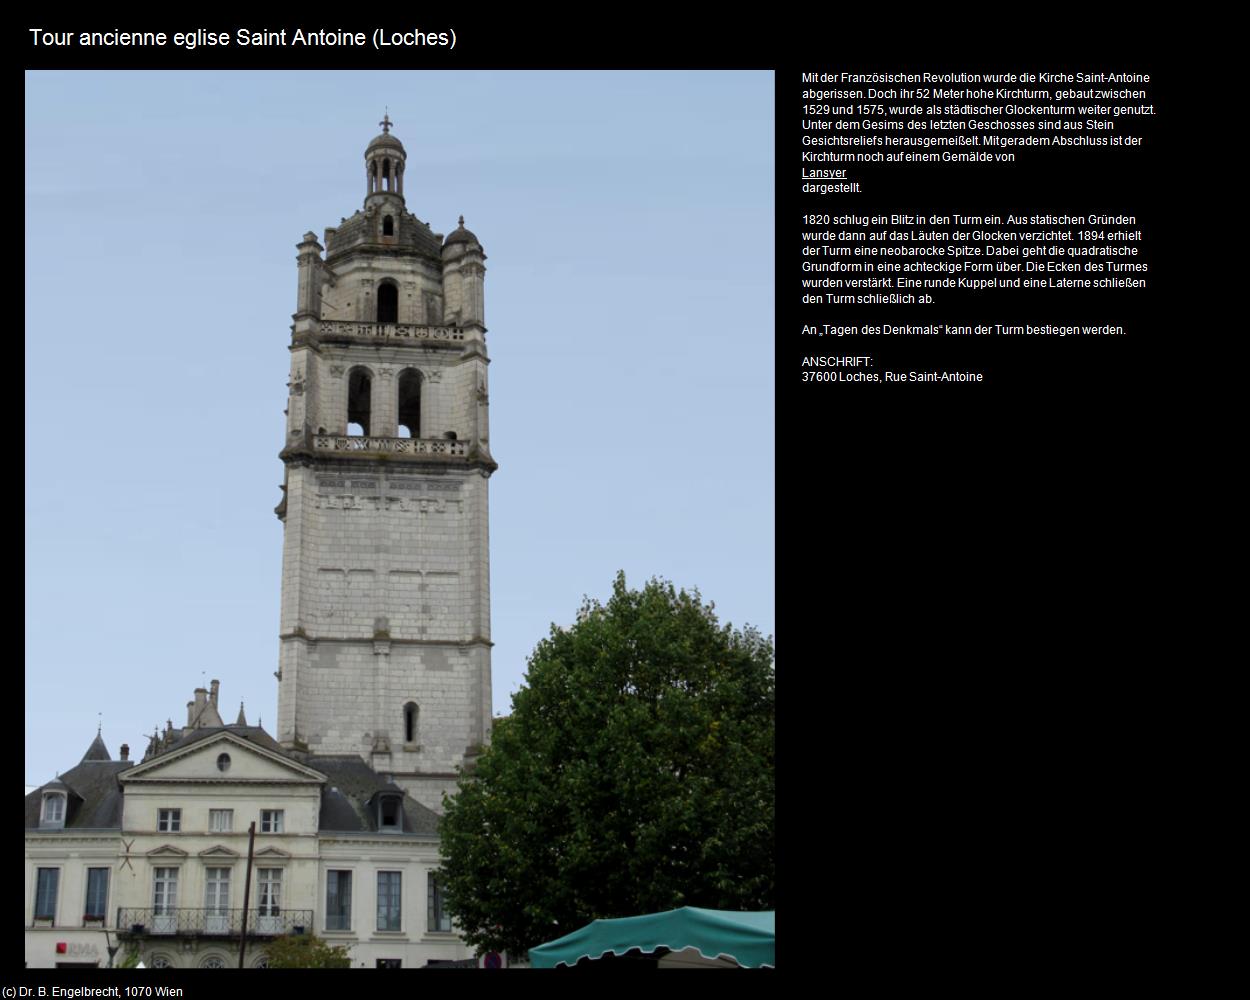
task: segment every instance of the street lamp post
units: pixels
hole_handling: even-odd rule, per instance
[[[120,939],[117,945],[112,944],[107,928],[102,928],[106,937],[106,948],[108,955],[108,961],[107,968],[112,968],[114,965],[114,959],[116,954],[120,947]]]
[[[242,917],[242,928],[239,953],[239,961],[238,966],[241,970],[244,966],[245,952],[247,940],[248,908],[250,901],[250,889],[253,865],[255,832],[256,824],[253,820],[249,827],[248,852],[244,891],[244,905]]]

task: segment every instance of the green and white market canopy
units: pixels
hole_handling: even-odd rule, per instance
[[[560,965],[573,966],[582,958],[598,959],[608,954],[622,955],[636,948],[647,954],[663,948],[672,953],[684,952],[704,959],[696,964],[750,967],[775,967],[775,911],[743,912],[684,907],[670,911],[616,919],[599,919],[565,936],[529,950],[531,967],[550,968]]]

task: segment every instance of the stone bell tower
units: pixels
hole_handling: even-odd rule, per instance
[[[387,116],[365,151],[366,192],[362,209],[324,232],[324,248],[310,231],[298,246],[298,294],[291,339],[283,498],[276,511],[284,523],[279,680],[278,737],[285,745],[318,753],[356,753],[429,807],[441,810],[441,794],[454,788],[456,767],[470,760],[488,740],[491,721],[488,483],[497,466],[490,454],[483,288],[485,254],[476,237],[461,224],[445,239],[405,208],[406,153]]]

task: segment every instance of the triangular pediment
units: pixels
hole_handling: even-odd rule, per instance
[[[288,859],[292,857],[290,853],[275,847],[267,847],[254,853],[254,858],[270,860]]]
[[[227,858],[236,859],[241,857],[240,853],[220,844],[198,852],[198,856],[202,858]]]
[[[146,852],[146,856],[151,857],[170,857],[185,858],[189,856],[188,852],[180,849],[168,844],[166,844]]]
[[[216,731],[192,735],[184,745],[175,747],[125,772],[121,779],[126,783],[153,782],[226,782],[234,784],[319,784],[325,780],[324,775],[276,750],[260,745],[233,733],[227,727]]]

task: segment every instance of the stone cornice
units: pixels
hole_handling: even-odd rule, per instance
[[[362,842],[382,847],[415,842],[426,842],[437,846],[440,837],[434,833],[429,834],[419,833],[388,834],[382,837],[374,831],[327,831],[319,834],[318,839],[321,846],[339,842],[348,843],[357,848]]]
[[[224,846],[225,845],[217,844],[209,848],[197,852],[197,856],[203,858],[229,858],[233,860],[237,860],[243,857],[240,853]]]
[[[293,785],[309,788],[317,787],[326,780],[302,776],[255,778],[220,778],[187,776],[179,777],[154,775],[149,777],[145,775],[132,780],[135,786],[172,784],[185,785],[220,785],[243,786]]]
[[[498,470],[498,463],[491,459],[469,456],[454,456],[440,457],[427,455],[409,456],[399,456],[386,452],[328,452],[311,448],[305,445],[293,445],[282,450],[277,457],[287,465],[310,466],[325,463],[359,464],[363,462],[373,464],[391,462],[417,472],[437,472],[452,468],[475,469],[488,474]]]
[[[224,728],[214,735],[180,747],[172,748],[142,762],[135,767],[118,775],[118,780],[125,786],[133,783],[156,784],[320,784],[326,780],[326,776],[282,754],[256,744]],[[226,742],[241,751],[271,762],[288,771],[289,775],[260,778],[241,778],[174,776],[149,776],[154,771],[161,771],[165,765]]]
[[[482,647],[491,648],[494,644],[491,640],[479,637],[467,640],[440,640],[397,638],[391,636],[386,640],[393,646],[440,647]],[[308,642],[325,643],[340,643],[357,644],[372,643],[375,638],[372,634],[355,637],[310,635],[302,628],[296,631],[280,633],[279,640],[296,639]]]
[[[82,843],[101,843],[114,838],[120,838],[121,828],[99,828],[98,833],[89,830],[49,831],[26,830],[26,841],[31,844],[42,842],[59,845]]]
[[[441,256],[426,250],[401,244],[387,244],[371,242],[361,242],[330,253],[324,258],[323,265],[337,266],[351,262],[356,258],[372,259],[390,257],[410,257],[430,262],[433,269],[431,275],[441,273],[443,263]],[[342,228],[343,224],[338,225],[337,229]]]

